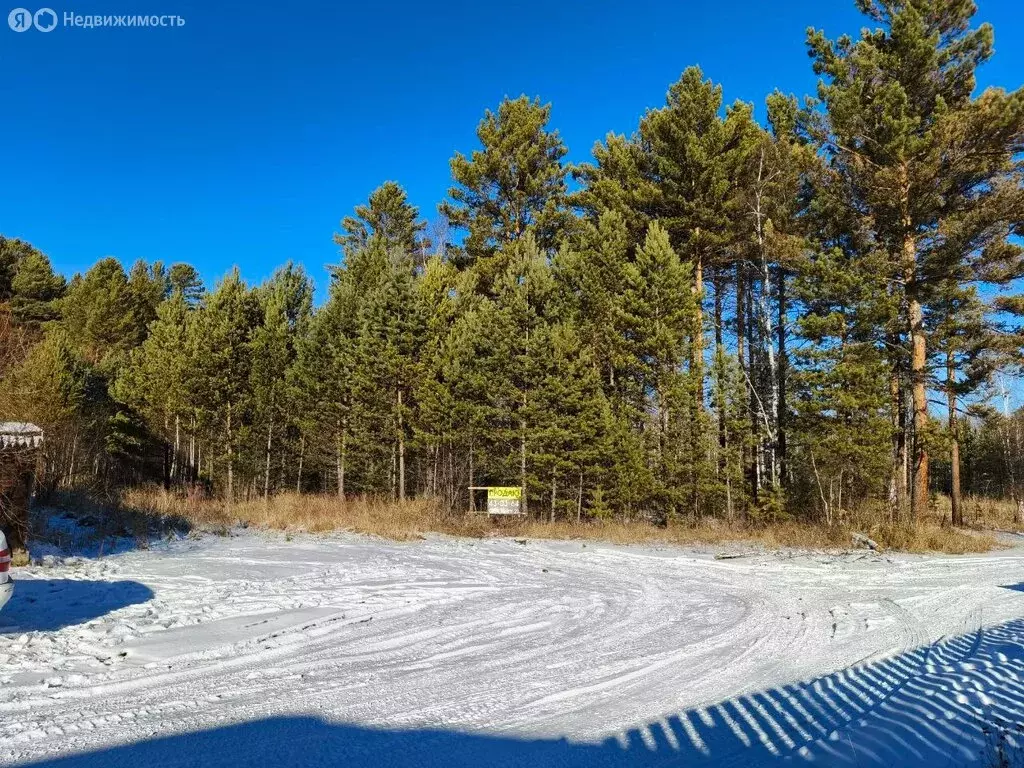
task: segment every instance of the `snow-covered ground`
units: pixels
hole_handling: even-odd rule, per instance
[[[0,765],[40,761],[59,766],[389,766],[437,768],[531,766],[769,765],[781,760],[856,766],[952,766],[987,759],[1004,728],[983,734],[981,723],[1024,723],[1024,549],[967,557],[759,554],[729,560],[673,548],[624,548],[592,543],[437,539],[397,544],[356,536],[311,537],[245,532],[183,540],[97,558],[56,559],[18,571],[15,597],[0,617]]]

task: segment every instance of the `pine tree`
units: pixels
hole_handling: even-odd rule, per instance
[[[415,289],[419,315],[423,318],[419,359],[413,375],[414,381],[412,397],[417,406],[413,414],[412,427],[417,445],[424,451],[427,465],[425,491],[429,497],[443,497],[450,509],[457,503],[456,478],[454,474],[453,442],[457,439],[458,425],[455,417],[457,405],[447,374],[450,336],[457,312],[456,299],[457,272],[452,265],[436,254],[426,262],[422,275],[416,282]]]
[[[54,272],[48,257],[33,248],[25,254],[16,265],[10,285],[12,314],[16,322],[34,332],[38,332],[42,325],[59,317],[58,302],[65,290],[65,279]]]
[[[584,343],[592,351],[608,394],[629,392],[628,397],[635,398],[640,379],[629,350],[627,318],[624,293],[631,273],[629,235],[623,216],[615,211],[605,211],[596,224],[589,222],[582,225],[581,244],[576,247],[565,247],[559,253],[554,264],[564,316],[572,318]]]
[[[132,351],[128,362],[119,373],[112,391],[118,400],[135,408],[147,418],[153,430],[162,437],[168,449],[164,463],[164,481],[166,486],[179,477],[181,450],[182,421],[190,414],[192,396],[199,394],[191,383],[195,370],[193,361],[189,359],[189,332],[190,310],[183,293],[176,289],[170,299],[158,305],[156,318],[150,326],[150,332],[145,342]]]
[[[750,224],[745,247],[741,247],[739,265],[748,265],[746,276],[747,342],[753,436],[755,447],[753,491],[755,496],[764,488],[776,500],[783,484],[787,482],[788,362],[787,344],[790,324],[790,284],[792,275],[803,262],[808,246],[805,186],[807,178],[816,171],[818,160],[809,146],[801,140],[796,131],[798,108],[795,100],[776,91],[766,99],[770,132],[760,133],[755,144],[744,155],[736,208]]]
[[[60,326],[51,327],[39,344],[34,347],[24,361],[0,382],[0,419],[32,422],[42,427],[51,441],[46,457],[45,479],[48,489],[63,485],[72,487],[90,474],[94,481],[105,467],[103,463],[107,421],[112,412],[102,379],[79,357],[69,336]]]
[[[96,263],[85,275],[72,280],[61,303],[62,324],[76,348],[86,362],[105,370],[113,370],[125,360],[127,354],[140,337],[137,316],[131,310],[132,304],[128,284],[128,278],[121,264],[112,258],[106,258]]]
[[[856,43],[847,36],[831,42],[821,32],[809,31],[808,42],[816,73],[823,76],[818,97],[826,111],[805,114],[807,130],[829,162],[834,181],[827,192],[871,218],[873,245],[890,256],[885,274],[899,287],[899,299],[905,303],[906,352],[913,407],[911,518],[918,518],[928,501],[928,441],[926,309],[933,290],[958,274],[962,280],[1003,282],[1021,274],[1019,249],[1008,240],[1020,219],[1021,193],[1015,158],[1024,146],[1024,90],[1009,94],[993,88],[973,99],[976,67],[992,56],[992,27],[969,28],[976,9],[973,2],[862,0],[858,6],[881,27],[863,31]]]
[[[149,325],[156,317],[158,305],[169,295],[170,287],[166,271],[162,263],[156,262],[151,265],[140,259],[136,261],[129,273],[126,288],[128,305],[121,310],[130,316],[134,338],[130,340],[130,346],[137,346],[145,339]]]
[[[346,495],[345,473],[350,440],[354,357],[354,297],[348,284],[335,279],[326,304],[314,313],[307,333],[299,339],[292,386],[299,413],[298,424],[302,441],[297,469],[297,488],[301,491],[304,486],[304,465],[308,466],[307,458],[318,454],[325,468],[325,477],[321,483],[325,490],[331,485],[342,500]],[[335,483],[329,484],[326,478],[333,465]]]
[[[335,234],[335,243],[339,245],[346,256],[354,254],[368,247],[372,236],[379,236],[388,252],[399,251],[409,258],[418,257],[427,246],[423,236],[427,224],[419,218],[419,210],[408,202],[405,190],[395,182],[387,181],[371,193],[368,204],[355,207],[355,216],[347,216],[342,221],[343,234]]]
[[[476,132],[482,148],[467,157],[458,152],[450,162],[455,185],[449,191],[450,200],[441,204],[440,211],[454,228],[465,230],[466,238],[461,246],[451,248],[452,261],[460,267],[476,264],[480,276],[480,286],[485,292],[505,268],[504,262],[491,263],[510,244],[532,231],[539,249],[551,254],[571,227],[572,217],[567,208],[567,167],[561,163],[567,151],[557,131],[548,131],[551,107],[522,96],[516,99],[504,99],[496,112],[487,111]]]
[[[168,292],[179,291],[190,305],[195,306],[201,302],[205,294],[205,289],[198,272],[192,265],[185,263],[174,263],[167,272]]]
[[[705,284],[709,275],[714,286],[713,305],[716,361],[724,355],[727,297],[731,284],[736,286],[736,334],[745,336],[744,262],[739,256],[747,228],[738,187],[748,155],[754,151],[763,132],[754,123],[750,106],[741,103],[733,104],[722,118],[722,89],[705,79],[699,67],[689,67],[668,91],[665,107],[647,112],[632,140],[610,136],[605,145],[594,147],[595,164],[581,169],[580,177],[588,187],[576,197],[579,205],[593,214],[609,211],[619,212],[630,230],[633,247],[638,248],[650,223],[657,220],[668,232],[671,245],[682,261],[692,265],[692,292],[697,298],[695,323],[689,348],[690,421],[706,421],[704,317]],[[715,393],[714,404],[720,412],[726,407],[721,393]],[[689,455],[696,456],[703,452],[696,442],[689,447]],[[719,431],[720,448],[725,451],[726,431]],[[722,412],[718,424],[726,423]],[[743,344],[736,344],[742,356]]]
[[[8,238],[0,235],[0,302],[9,302],[13,295],[12,282],[17,274],[18,268],[22,261],[35,254],[39,253],[31,244],[16,238]]]
[[[406,494],[406,467],[410,401],[421,326],[414,289],[411,258],[403,252],[388,250],[384,237],[375,235],[365,250],[355,255],[360,261],[352,267],[361,277],[359,305],[356,317],[354,384],[355,424],[359,428],[360,448],[367,463],[366,472],[372,488],[390,487],[392,496],[404,502]]]
[[[951,523],[961,527],[964,523],[961,487],[960,426],[959,412],[966,399],[974,395],[990,378],[1001,361],[998,354],[999,344],[995,336],[995,329],[986,322],[986,308],[973,286],[965,288],[951,284],[931,304],[928,320],[928,336],[932,339],[936,373],[931,384],[945,393],[947,410],[947,438],[949,442]]]
[[[514,484],[519,473],[521,438],[513,412],[522,402],[510,370],[519,362],[516,345],[522,337],[512,324],[509,313],[501,312],[493,299],[475,296],[469,289],[461,291],[456,314],[441,354],[441,379],[444,389],[438,404],[450,403],[450,456],[461,465],[452,469],[454,492],[459,493],[462,478],[468,486]],[[462,285],[473,282],[464,275]]]
[[[537,497],[550,494],[547,509],[550,522],[561,516],[579,521],[590,501],[592,488],[601,488],[606,481],[604,466],[610,455],[606,432],[606,404],[598,370],[588,350],[571,324],[560,322],[537,326],[531,341],[530,354],[526,361],[527,375],[532,384],[524,414],[530,434],[527,482]]]
[[[648,230],[644,244],[636,253],[636,261],[629,269],[628,285],[624,294],[629,340],[633,357],[640,363],[640,391],[650,398],[640,411],[653,417],[644,420],[643,428],[655,457],[652,469],[660,481],[655,500],[661,516],[672,515],[682,499],[676,498],[673,489],[683,470],[674,459],[673,438],[677,420],[692,420],[692,410],[682,396],[685,390],[681,367],[698,318],[697,300],[691,289],[692,273],[689,266],[682,263],[670,244],[667,231],[655,221]],[[690,472],[690,502],[695,505],[697,501],[696,477]]]
[[[236,458],[250,436],[248,428],[251,406],[252,337],[260,321],[258,300],[245,284],[236,268],[225,277],[210,296],[206,306],[200,309],[191,327],[198,368],[196,372],[199,396],[198,405],[211,429],[219,456],[225,466],[224,494],[229,507],[235,499]]]
[[[844,506],[883,493],[891,457],[888,447],[893,427],[889,418],[888,381],[890,368],[883,343],[892,309],[884,275],[887,254],[863,250],[859,242],[840,237],[816,243],[815,252],[800,266],[793,284],[793,295],[802,310],[796,327],[802,343],[793,353],[792,383],[794,393],[793,460],[800,482],[793,492],[796,504],[816,507],[829,525],[839,521]]]
[[[501,329],[506,333],[504,343],[494,340],[491,344],[500,351],[497,385],[498,396],[494,403],[508,446],[518,445],[518,476],[523,495],[524,511],[529,508],[531,486],[529,480],[531,453],[534,449],[535,424],[531,423],[531,402],[539,385],[534,362],[540,340],[551,320],[556,294],[556,287],[551,269],[532,232],[528,231],[523,238],[512,243],[507,248],[506,258],[508,266],[495,285],[495,308],[497,317],[490,332]]]
[[[258,428],[262,444],[264,435],[262,490],[264,499],[268,499],[270,493],[272,460],[276,449],[284,443],[285,431],[292,418],[291,391],[288,386],[297,355],[297,341],[305,335],[312,311],[313,285],[303,270],[290,263],[278,270],[270,280],[258,289],[257,296],[262,314],[262,321],[253,333],[251,344],[252,353],[251,382],[253,402],[253,422]]]

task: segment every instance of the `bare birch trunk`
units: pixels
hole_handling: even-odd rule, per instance
[[[777,269],[777,288],[778,292],[777,313],[778,352],[776,393],[777,397],[777,449],[780,481],[784,484],[788,482],[787,405],[787,329],[786,278],[785,271],[780,265]]]

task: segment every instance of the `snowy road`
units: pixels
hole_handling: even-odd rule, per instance
[[[671,548],[621,548],[592,544],[433,539],[397,545],[354,536],[317,538],[246,534],[184,541],[114,556],[20,569],[15,599],[0,616],[0,765],[40,761],[59,766],[310,765],[438,766],[765,765],[788,759],[825,765],[961,765],[980,758],[986,746],[979,721],[1024,722],[1024,621],[1024,590],[1024,549],[971,557],[755,556],[726,560]]]

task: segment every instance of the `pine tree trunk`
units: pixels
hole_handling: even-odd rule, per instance
[[[690,368],[695,381],[695,401],[696,413],[703,411],[704,401],[703,360],[704,349],[703,326],[703,302],[704,290],[702,257],[698,248],[694,268],[694,293],[696,297],[696,317],[694,335],[692,342]],[[695,233],[698,237],[700,232],[698,227]]]
[[[457,489],[456,491],[457,480],[455,467],[454,446],[454,439],[449,437],[447,449],[447,471],[446,480],[448,504],[450,509],[454,510],[457,499]]]
[[[269,490],[272,450],[274,421],[272,415],[268,427],[268,433],[266,445],[265,460],[263,497],[266,502],[269,498]]]
[[[180,416],[175,413],[175,435],[173,452],[172,456],[171,473],[171,478],[173,483],[177,483],[180,470],[179,466],[180,444]]]
[[[734,511],[731,488],[731,479],[727,474],[725,479],[726,497],[726,509],[727,519],[731,524],[734,520]]]
[[[279,441],[277,450],[278,458],[278,479],[275,487],[282,489],[286,487],[288,483],[287,474],[287,456],[288,448],[284,441]],[[287,415],[282,423],[286,426],[289,422],[289,418]]]
[[[770,430],[763,403],[767,394],[757,388],[763,388],[763,376],[764,366],[762,345],[758,339],[758,328],[755,307],[756,281],[752,274],[748,279],[747,298],[745,304],[747,323],[746,343],[748,350],[748,367],[749,373],[746,379],[748,393],[749,415],[745,417],[752,436],[751,444],[746,450],[749,457],[749,483],[752,490],[752,500],[755,506],[759,504],[759,494],[765,483],[765,461],[769,446],[774,441],[769,438]],[[771,349],[771,341],[769,336],[764,343]]]
[[[389,472],[390,492],[390,497],[393,502],[397,500],[397,485],[398,473],[397,469],[398,463],[398,448],[397,443],[392,443],[392,458],[391,467]]]
[[[743,387],[744,394],[754,407],[750,407],[750,413],[756,413],[756,404],[752,387],[753,356],[752,350],[748,356],[747,343],[749,302],[748,287],[745,280],[744,262],[741,258],[735,263],[736,325],[736,343],[737,365],[744,378]],[[757,493],[755,465],[751,449],[758,444],[757,423],[753,421],[749,426],[751,430],[750,446],[741,436],[739,451],[739,464],[743,477],[747,479],[752,498],[756,499]]]
[[[666,403],[666,398],[662,390],[662,382],[667,377],[666,371],[662,370],[659,375],[659,382],[655,389],[655,410],[657,414],[658,466],[662,477],[667,479],[666,443],[668,410]]]
[[[910,376],[913,418],[910,512],[910,523],[916,524],[927,508],[929,485],[929,457],[927,447],[928,414],[927,409],[927,357],[923,310],[917,271],[917,261],[916,242],[910,210],[910,187],[907,168],[905,163],[900,170],[902,190],[901,200],[903,237],[902,250],[900,254],[904,293],[907,301],[907,323],[910,345]]]
[[[173,471],[173,460],[171,456],[172,447],[166,438],[161,441],[163,446],[162,469],[162,484],[164,491],[168,491],[171,486],[171,479]],[[166,435],[169,430],[169,421],[166,415],[164,416],[163,435]]]
[[[963,526],[963,513],[961,497],[960,456],[960,449],[958,437],[955,378],[955,358],[951,348],[947,353],[946,365],[947,372],[948,427],[951,444],[951,521],[954,526]]]
[[[406,449],[404,431],[404,419],[402,410],[403,402],[402,392],[399,388],[397,397],[398,415],[398,475],[399,501],[403,503],[406,499]]]
[[[698,247],[694,257],[694,283],[693,292],[696,299],[696,314],[690,353],[690,375],[694,384],[694,399],[692,404],[691,425],[701,425],[704,414],[704,343],[703,310],[704,287],[702,255]],[[700,470],[695,469],[691,474],[690,500],[692,513],[695,519],[699,516],[700,500]],[[700,427],[690,427],[690,453],[696,465],[699,465],[702,452]],[[697,228],[693,234],[699,238],[701,229]]]
[[[520,426],[521,433],[520,444],[520,476],[521,498],[520,505],[522,514],[526,514],[528,508],[527,501],[526,472],[526,457],[527,453],[526,436],[526,429],[527,427],[525,419],[520,419]],[[525,409],[525,393],[523,399],[523,406]]]
[[[303,434],[300,438],[300,451],[297,470],[296,493],[301,495],[302,491],[302,478],[305,447],[305,435]]]
[[[232,403],[229,401],[227,405],[227,411],[226,428],[228,455],[227,480],[227,503],[229,516],[234,500],[233,496],[234,490],[233,484],[234,480],[233,462],[234,456],[233,435],[232,412]]]
[[[743,266],[744,262],[740,258],[735,265],[736,316],[737,358],[741,370],[747,370],[747,356],[744,344],[747,332],[746,309],[748,297]]]
[[[344,501],[345,497],[345,476],[346,430],[343,421],[340,425],[339,434],[336,446],[337,486],[337,494],[339,499]]]
[[[551,496],[550,513],[550,522],[555,523],[556,497],[556,475],[553,471],[552,476]]]
[[[777,289],[778,293],[777,316],[778,349],[776,374],[777,378],[776,412],[777,432],[777,456],[780,480],[784,486],[788,483],[787,438],[787,331],[786,277],[784,269],[780,266],[777,270]]]
[[[727,470],[727,458],[728,438],[726,413],[727,405],[726,399],[724,370],[725,366],[723,335],[723,299],[722,295],[724,278],[720,274],[713,279],[714,295],[713,309],[714,313],[714,333],[715,337],[714,366],[716,382],[714,396],[716,408],[718,415],[718,437],[719,447],[718,470],[720,474],[725,474]]]
[[[889,386],[892,436],[892,462],[888,493],[888,501],[890,522],[897,522],[908,507],[907,447],[908,443],[905,415],[905,390],[903,385],[902,368],[900,354],[901,342],[899,333],[891,333],[887,340],[890,348],[895,356],[890,373]]]
[[[737,363],[743,379],[743,390],[746,396],[749,414],[754,415],[759,413],[758,405],[759,401],[754,389],[756,379],[753,335],[755,328],[752,311],[754,287],[755,282],[751,275],[749,281],[743,258],[735,263],[736,299],[736,329]],[[749,431],[750,440],[740,439],[740,467],[756,505],[760,483],[758,470],[760,449],[762,438],[760,432],[761,422],[758,418],[748,419],[744,418],[745,423],[742,428]]]
[[[68,464],[68,472],[66,484],[70,488],[75,481],[76,473],[77,446],[79,437],[79,435],[77,428],[73,437]]]
[[[1001,383],[1003,402],[1003,419],[999,431],[1002,442],[1002,455],[1008,483],[1009,494],[1015,509],[1014,524],[1021,523],[1022,501],[1017,480],[1017,458],[1020,452],[1018,449],[1020,444],[1019,438],[1015,441],[1012,437],[1018,437],[1019,428],[1014,429],[1015,436],[1011,436],[1011,427],[1018,427],[1014,423],[1016,419],[1011,420],[1009,405],[1009,393]]]
[[[912,524],[921,519],[927,507],[929,487],[929,458],[926,439],[928,423],[926,383],[926,344],[923,319],[923,309],[916,293],[912,293],[908,305],[908,315],[912,346],[911,353],[911,370],[913,413],[913,457],[912,472],[913,479],[910,516]],[[914,241],[908,240],[911,249]]]
[[[432,446],[432,462],[430,484],[430,490],[431,498],[436,498],[438,489],[438,480],[439,464],[441,452],[441,447],[439,443]]]
[[[475,487],[475,473],[474,450],[474,444],[471,436],[469,446],[469,484],[470,488]],[[475,512],[475,492],[470,489],[469,496],[469,508],[471,513]]]
[[[577,499],[576,520],[577,524],[581,523],[582,509],[583,487],[583,472],[581,468],[579,475],[579,479]]]

